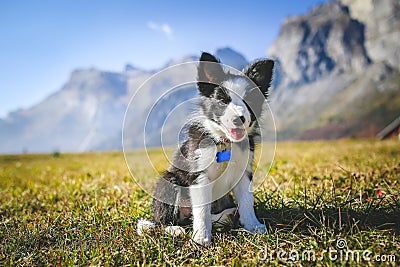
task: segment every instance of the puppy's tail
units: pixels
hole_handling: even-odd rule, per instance
[[[138,235],[142,236],[144,232],[150,231],[156,227],[155,223],[150,221],[151,220],[143,219],[139,219],[137,223],[137,231]]]

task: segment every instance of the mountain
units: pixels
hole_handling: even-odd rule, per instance
[[[307,15],[288,18],[282,26],[278,37],[269,49],[269,57],[276,60],[275,80],[270,102],[275,115],[279,139],[332,139],[346,137],[372,137],[381,129],[400,114],[400,97],[399,60],[400,22],[399,3],[395,0],[368,1],[360,0],[343,0],[325,3],[314,8]]]
[[[125,109],[124,98],[127,93],[127,75],[116,73],[103,72],[95,69],[79,70],[73,72],[68,82],[57,92],[31,108],[24,110],[20,110],[10,114],[4,121],[0,129],[1,139],[7,141],[0,144],[0,151],[4,153],[27,151],[37,152],[62,151],[85,151],[99,144],[114,134],[114,129],[120,128],[121,122]]]
[[[69,79],[62,88],[39,103],[28,109],[20,110],[10,113],[4,120],[0,120],[0,139],[6,141],[0,142],[0,153],[43,152],[61,151],[66,152],[79,152],[97,150],[122,149],[121,136],[123,122],[128,103],[141,85],[154,74],[162,70],[177,64],[198,60],[199,55],[189,55],[168,61],[162,68],[150,71],[144,71],[128,63],[122,72],[109,72],[96,69],[86,69],[73,71]],[[146,140],[148,146],[157,146],[161,145],[159,130],[162,126],[170,111],[174,109],[183,101],[192,99],[197,96],[197,90],[194,83],[184,88],[179,88],[160,100],[157,105],[153,106],[155,101],[154,97],[166,88],[187,82],[188,77],[196,77],[196,68],[183,68],[175,71],[173,76],[166,73],[159,74],[157,79],[151,79],[146,83],[149,90],[140,90],[140,101],[135,103],[134,111],[130,112],[126,122],[128,135],[126,142],[132,147],[143,147],[143,128],[137,126],[143,126],[148,114],[152,114],[151,122],[146,127]],[[181,108],[170,124],[165,128],[163,141],[168,145],[175,144],[178,137],[179,123],[183,121],[193,110],[194,103]],[[242,68],[247,64],[244,56],[226,46],[214,52],[235,67]]]

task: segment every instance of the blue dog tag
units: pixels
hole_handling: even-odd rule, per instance
[[[225,161],[229,161],[231,158],[231,150],[226,150],[228,151],[217,152],[216,157],[217,157],[216,159],[217,163],[219,163]]]

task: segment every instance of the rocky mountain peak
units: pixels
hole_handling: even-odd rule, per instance
[[[341,0],[341,4],[348,6],[350,15],[365,25],[365,46],[371,59],[376,62],[384,62],[392,67],[400,69],[400,50],[398,44],[400,37],[400,1],[396,0]]]
[[[398,116],[400,111],[399,77],[400,63],[400,51],[398,44],[400,40],[400,2],[396,0],[340,0],[322,4],[312,9],[307,15],[288,18],[284,23],[278,37],[268,52],[277,61],[274,82],[275,90],[271,95],[271,105],[274,112],[280,139],[325,139],[347,137],[372,137],[388,123]]]
[[[269,56],[277,60],[278,64],[278,77],[283,78],[277,82],[277,86],[282,85],[289,87],[297,86],[312,82],[333,72],[339,72],[352,71],[361,72],[370,62],[364,44],[364,25],[350,16],[348,8],[339,2],[335,1],[320,5],[311,10],[307,15],[294,17],[287,19],[281,29],[280,34],[269,50]]]
[[[139,69],[133,65],[128,63],[129,64],[126,64],[124,69],[126,72],[131,71],[135,71]]]
[[[120,73],[112,72],[106,72],[93,68],[88,69],[78,69],[73,71],[68,82],[63,86],[62,90],[69,90],[78,91],[82,94],[92,94],[98,97],[102,98],[106,98],[123,96],[126,92],[126,87],[127,80],[126,76]]]

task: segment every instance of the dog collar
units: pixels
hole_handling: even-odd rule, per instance
[[[216,159],[217,163],[220,163],[225,161],[229,161],[231,158],[231,150],[225,150],[227,151],[217,152],[216,155]]]
[[[219,152],[216,153],[216,162],[219,163],[226,161],[229,161],[231,158],[231,150],[227,150],[228,146],[230,149],[231,140],[225,137],[219,140],[217,144],[222,145],[224,146],[223,150]]]

